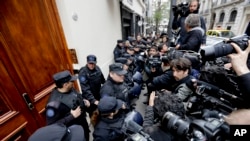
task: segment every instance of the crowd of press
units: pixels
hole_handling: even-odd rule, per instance
[[[230,140],[229,131],[229,125],[239,125],[250,124],[249,96],[250,92],[250,88],[247,84],[250,80],[249,62],[248,55],[250,51],[249,39],[247,35],[243,35],[215,45],[208,48],[205,47],[206,39],[205,33],[206,29],[204,19],[197,14],[199,9],[199,4],[197,0],[191,0],[187,8],[182,5],[175,7],[174,19],[172,28],[176,30],[180,28],[179,37],[174,43],[170,41],[167,34],[163,33],[152,36],[142,37],[140,34],[135,37],[130,37],[126,40],[117,40],[117,44],[113,50],[114,58],[114,63],[109,65],[109,73],[106,79],[97,64],[97,57],[94,55],[87,55],[87,64],[80,69],[78,76],[73,76],[68,70],[60,72],[53,75],[56,86],[53,90],[46,106],[46,119],[48,125],[37,130],[29,139],[29,141],[40,140],[60,140],[64,141],[69,140],[86,141],[90,140],[90,134],[89,125],[87,121],[87,116],[89,116],[91,125],[93,126],[93,132],[92,136],[94,141],[143,140],[147,141],[190,140]],[[148,97],[147,101],[142,102],[148,106],[146,106],[144,118],[135,108],[135,102],[140,96],[142,89],[148,91],[144,95]],[[78,79],[81,87],[81,92],[78,92],[73,86],[73,82]]]

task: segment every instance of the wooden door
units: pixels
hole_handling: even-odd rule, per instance
[[[52,76],[55,73],[59,71],[69,69],[72,73],[72,67],[68,51],[54,0],[0,0],[0,62],[0,76],[1,80],[0,91],[0,140],[25,140],[38,128],[45,125],[44,108],[48,97],[51,91],[54,87]]]

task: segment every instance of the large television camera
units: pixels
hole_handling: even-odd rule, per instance
[[[181,15],[179,16],[183,17],[186,17],[188,14],[189,8],[189,4],[187,2],[183,2],[177,5],[173,5],[172,8],[174,15],[175,16]]]
[[[225,40],[214,45],[215,46],[205,47],[201,48],[200,53],[203,61],[207,61],[214,60],[219,57],[225,56],[232,53],[235,53],[235,51],[233,47],[230,43],[234,43],[238,45],[242,50],[245,50],[248,46],[248,41],[250,38],[248,35],[244,34],[243,35],[234,37],[228,40]]]
[[[162,127],[169,131],[173,134],[177,136],[181,139],[190,141],[191,140],[199,140],[203,141],[205,140],[212,141],[216,141],[227,140],[229,136],[229,126],[222,120],[218,118],[195,119],[183,119],[179,116],[171,112],[166,112],[163,117],[161,123]]]

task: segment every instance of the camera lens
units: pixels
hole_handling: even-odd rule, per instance
[[[207,61],[214,60],[216,58],[228,55],[229,54],[234,53],[235,51],[233,47],[230,43],[236,43],[243,51],[248,45],[248,41],[249,37],[248,36],[244,34],[244,35],[236,37],[233,38],[228,41],[224,41],[214,45],[215,46],[201,48],[200,52],[203,61]]]
[[[219,43],[211,47],[205,47],[200,50],[200,53],[202,57],[202,60],[207,60],[205,61],[213,60],[218,57],[226,56],[227,55],[233,52],[234,49],[231,44],[225,44],[224,42],[220,42],[222,43]]]
[[[181,136],[183,136],[183,137],[188,133],[189,129],[189,125],[190,123],[182,119],[177,115],[171,112],[166,112],[162,119],[162,126],[166,128],[168,130],[174,134]]]

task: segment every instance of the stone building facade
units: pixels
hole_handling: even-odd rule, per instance
[[[237,35],[243,34],[250,20],[250,0],[201,0],[200,3],[200,14],[205,18],[207,29],[227,29],[232,31]]]

